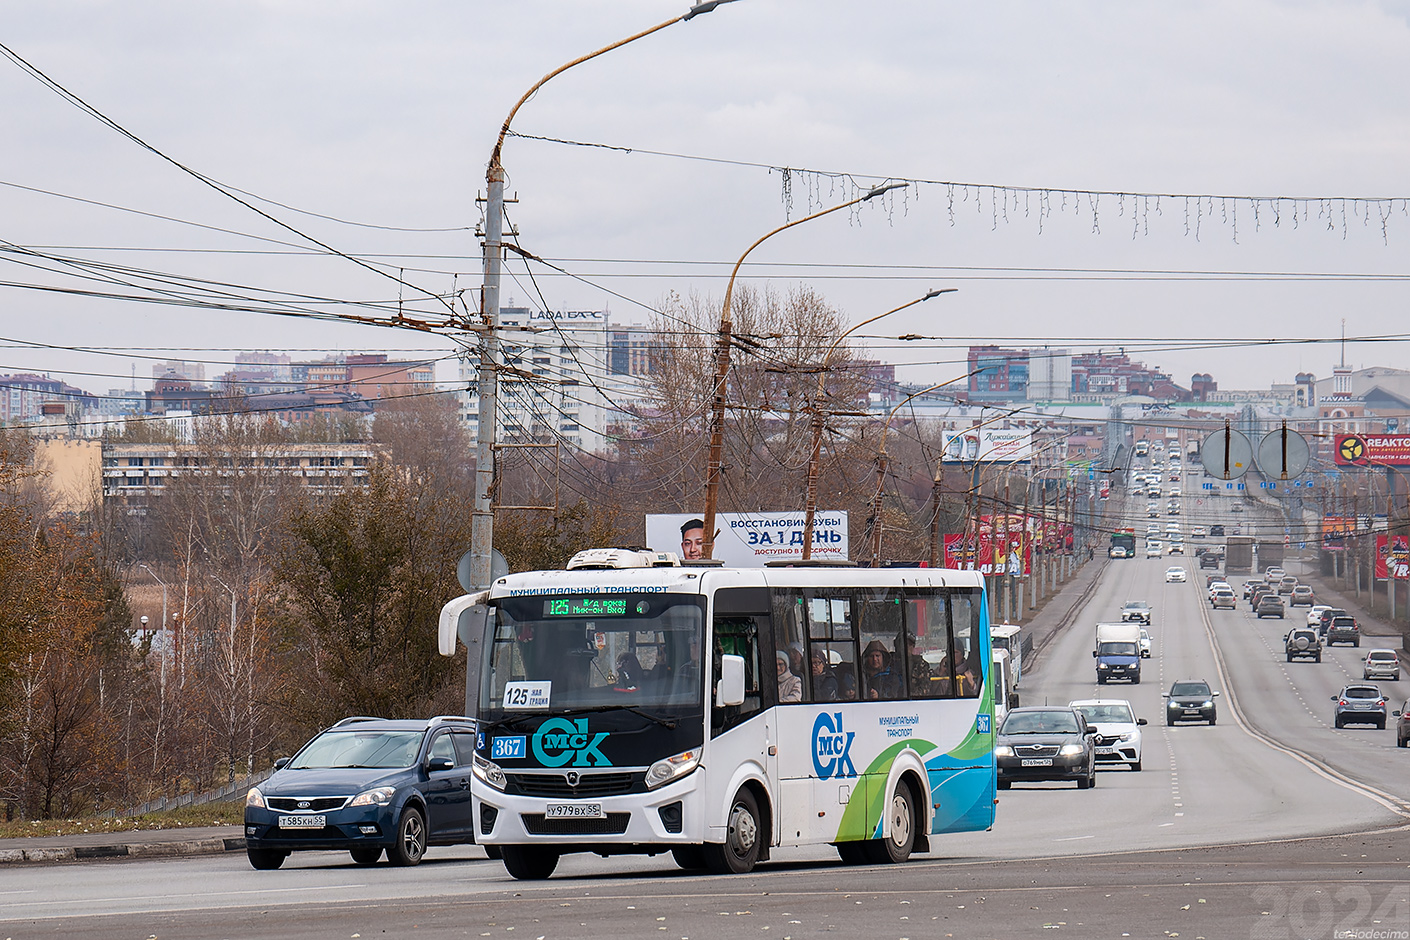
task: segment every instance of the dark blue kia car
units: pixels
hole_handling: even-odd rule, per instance
[[[358,865],[374,865],[385,852],[391,865],[409,866],[420,862],[427,846],[474,842],[470,784],[477,729],[473,719],[442,715],[428,720],[405,721],[358,717],[345,719],[316,736],[291,758],[277,760],[275,774],[246,795],[245,832],[249,862],[256,869],[278,869],[293,850],[347,850]]]

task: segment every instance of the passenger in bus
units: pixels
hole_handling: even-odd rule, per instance
[[[803,645],[795,642],[789,645],[788,650],[790,670],[795,675],[801,677],[805,674],[805,664],[806,660]]]
[[[837,679],[841,701],[855,701],[858,697],[855,667],[851,662],[843,662],[833,669]]]
[[[782,703],[794,703],[802,701],[802,686],[801,679],[790,670],[789,653],[779,650],[776,654],[777,665],[778,701]]]
[[[927,690],[932,676],[930,664],[925,661],[921,652],[917,648],[918,639],[915,634],[908,631],[904,637],[904,645],[908,672],[913,690],[918,690],[919,694],[926,695],[932,694]]]
[[[863,667],[868,699],[891,699],[900,697],[901,687],[899,679],[892,671],[889,654],[881,640],[872,640],[864,650],[863,659]]]
[[[828,662],[826,650],[819,647],[812,650],[811,657],[812,701],[818,702],[825,701],[829,702],[838,701],[840,697],[839,681]]]
[[[629,652],[621,653],[616,662],[616,677],[615,690],[620,691],[634,691],[640,688],[644,675],[644,671],[637,657]]]

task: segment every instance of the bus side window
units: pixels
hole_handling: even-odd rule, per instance
[[[951,596],[952,644],[953,654],[957,665],[955,679],[957,696],[967,698],[978,697],[984,671],[981,659],[982,647],[979,627],[981,594],[977,591],[955,591]]]
[[[806,590],[793,595],[800,601],[792,606],[807,616],[807,655],[800,660],[799,667],[804,675],[804,702],[830,702],[855,700],[859,697],[856,670],[857,661],[853,599],[851,595],[821,590]]]
[[[904,605],[899,591],[884,588],[870,591],[861,599],[859,606],[859,634],[861,646],[862,682],[861,698],[871,700],[888,700],[904,698],[906,694],[905,684]]]
[[[908,648],[908,675],[912,698],[950,697],[954,692],[954,680],[950,656],[950,635],[947,596],[942,593],[927,593],[921,596],[907,597],[906,640]]]

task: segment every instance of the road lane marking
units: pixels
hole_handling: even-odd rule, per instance
[[[1059,838],[1051,841],[1058,842],[1064,842],[1077,841],[1095,838],[1095,836],[1090,834],[1080,836]]]
[[[218,891],[184,894],[181,898],[216,897],[226,897],[238,895],[292,893],[347,888],[366,888],[368,884],[342,884],[299,887],[256,889],[240,891]],[[160,895],[107,897],[103,898],[79,898],[68,900],[53,899],[35,902],[14,902],[14,906],[57,905],[67,905],[101,903],[111,903],[125,901],[144,901],[168,899],[173,896],[168,893]]]

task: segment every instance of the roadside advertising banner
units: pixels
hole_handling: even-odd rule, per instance
[[[943,567],[965,570],[977,570],[986,575],[1011,574],[1031,575],[1032,537],[1021,530],[1010,532],[982,532],[976,535],[948,534],[943,535],[944,556]]]
[[[1366,467],[1389,466],[1403,467],[1410,466],[1410,435],[1337,434],[1335,438],[1333,454],[1336,465]]]
[[[1032,429],[1020,429],[974,428],[944,431],[942,435],[943,444],[942,461],[946,463],[985,463],[990,462],[1011,463],[1031,461],[1033,450]]]
[[[1322,549],[1332,551],[1341,551],[1345,548],[1344,537],[1356,532],[1356,517],[1349,515],[1324,515],[1322,521]]]
[[[1410,537],[1403,534],[1389,535],[1384,533],[1376,535],[1376,554],[1374,568],[1374,579],[1379,580],[1410,580]]]
[[[761,512],[757,513],[717,513],[713,557],[732,567],[763,567],[767,561],[801,560],[805,518],[803,512]],[[645,518],[647,544],[655,551],[676,551],[683,560],[700,555],[691,555],[692,547],[697,549],[702,535],[703,513],[678,513],[674,514],[648,514]],[[848,515],[845,511],[818,511],[814,515],[812,558],[835,560],[849,558]],[[692,521],[697,522],[697,528],[683,531],[683,526]]]

